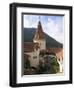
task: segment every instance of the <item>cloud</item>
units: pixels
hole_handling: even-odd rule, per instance
[[[40,21],[41,21],[44,32],[46,33],[61,43],[64,43],[64,25],[63,16],[40,16]],[[24,27],[36,27],[36,29],[38,24],[39,18],[39,16],[37,15],[24,15]]]
[[[44,27],[44,32],[45,32],[49,35],[54,38],[58,41],[62,43],[64,43],[64,31],[63,18],[60,20],[61,19],[55,20],[49,17],[48,20],[48,21],[45,25],[44,23],[43,29]]]
[[[37,27],[38,21],[38,16],[36,15],[24,15],[24,27]]]

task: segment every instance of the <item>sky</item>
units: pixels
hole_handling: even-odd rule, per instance
[[[23,17],[23,21],[24,19],[23,24],[24,29],[25,27],[30,28],[37,28],[38,22],[40,21],[44,32],[59,42],[63,44],[64,42],[64,16],[57,15],[59,16],[51,15],[45,15],[47,16],[43,15],[25,15],[24,13]]]

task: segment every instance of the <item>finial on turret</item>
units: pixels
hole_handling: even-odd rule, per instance
[[[39,22],[40,20],[40,14],[39,16]]]

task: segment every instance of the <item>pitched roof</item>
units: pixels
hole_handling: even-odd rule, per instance
[[[38,39],[45,39],[44,34],[41,23],[39,20],[38,25],[34,38],[35,40]]]
[[[29,42],[25,42],[24,45],[24,52],[33,52],[35,48],[37,50],[39,48],[39,44],[37,43]]]
[[[49,48],[46,50],[41,50],[40,53],[47,53],[52,54],[50,53],[55,53],[55,54],[60,52],[61,50],[62,52],[62,48]]]
[[[63,49],[61,48],[49,48],[48,51],[51,52],[57,53],[61,51]]]

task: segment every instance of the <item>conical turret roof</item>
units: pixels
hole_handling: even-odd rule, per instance
[[[34,40],[43,39],[45,39],[44,34],[41,23],[39,20],[36,32],[34,38]]]

